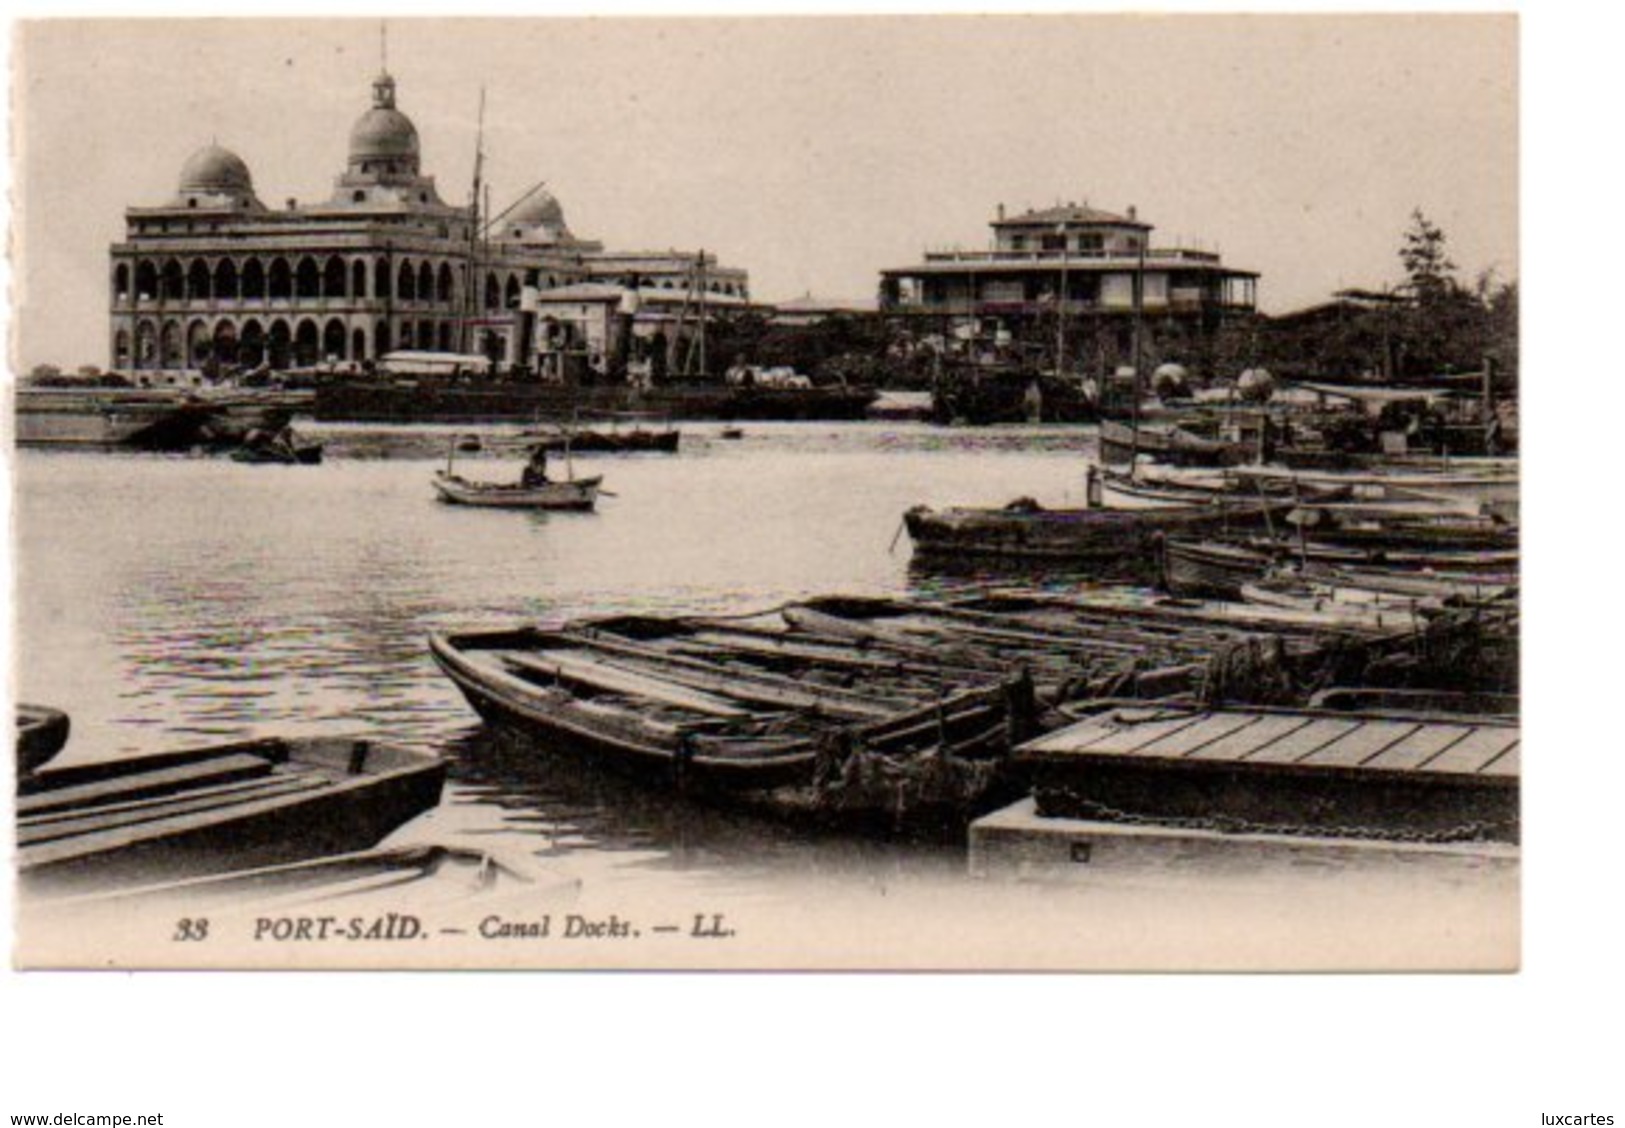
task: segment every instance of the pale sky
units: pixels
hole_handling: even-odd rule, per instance
[[[389,21],[389,67],[423,142],[423,165],[449,201],[467,200],[480,87],[486,88],[486,172],[498,208],[540,179],[560,198],[573,231],[615,249],[704,248],[749,271],[757,298],[872,296],[882,268],[915,263],[926,248],[986,246],[993,211],[1076,200],[1118,212],[1136,204],[1158,242],[1218,248],[1229,263],[1261,272],[1260,305],[1274,313],[1324,299],[1343,285],[1377,286],[1399,278],[1396,248],[1416,206],[1442,226],[1464,278],[1488,268],[1517,277],[1517,23],[1511,15],[1385,15],[1107,16]],[[165,203],[189,154],[212,139],[242,155],[267,206],[325,198],[345,163],[349,126],[367,108],[379,58],[378,20],[38,21],[18,25],[14,46],[16,361],[106,364],[107,245],[122,236],[124,207]]]

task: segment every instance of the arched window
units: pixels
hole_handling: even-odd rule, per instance
[[[174,259],[166,260],[162,270],[160,282],[161,288],[161,297],[167,300],[178,300],[184,297],[184,274],[180,263]]]
[[[115,332],[113,350],[113,364],[115,368],[129,367],[131,359],[131,336],[128,330],[122,329]]]
[[[117,301],[125,301],[130,294],[130,272],[127,264],[119,263],[114,270],[113,286],[114,296]],[[126,350],[129,344],[126,339]]]
[[[375,329],[374,337],[375,345],[375,356],[380,359],[391,349],[391,336],[389,327],[386,322],[379,322]]]
[[[214,358],[223,365],[233,364],[237,362],[237,336],[235,326],[229,321],[222,320],[216,327],[213,336],[213,345],[212,350]]]
[[[408,261],[403,261],[400,266],[398,277],[397,294],[398,298],[404,301],[414,300],[416,276],[411,265]]]
[[[366,286],[367,272],[365,262],[358,260],[351,265],[351,297],[355,299],[361,299],[366,297]]]
[[[448,264],[442,263],[438,271],[437,284],[437,296],[439,301],[443,303],[450,303],[453,299],[453,274]]]
[[[186,336],[186,367],[201,368],[213,354],[212,337],[206,324],[198,319],[189,325]]]
[[[241,294],[244,300],[263,300],[267,294],[267,281],[265,271],[260,261],[256,258],[251,258],[244,265],[241,277]]]
[[[342,298],[346,296],[347,273],[343,260],[335,256],[327,259],[323,269],[322,296],[328,298]]]
[[[293,357],[296,367],[310,367],[319,361],[320,332],[314,320],[306,318],[299,321],[293,340]]]
[[[239,296],[239,277],[234,261],[226,257],[217,264],[213,277],[213,291],[215,299],[234,300]]]
[[[434,324],[430,321],[426,320],[418,323],[418,345],[420,349],[432,350],[434,346]]]
[[[385,260],[380,259],[375,262],[374,273],[374,297],[381,299],[389,299],[392,295],[392,274]]]
[[[300,258],[297,268],[295,279],[297,296],[302,299],[312,299],[320,296],[320,272],[314,259],[308,256]]]
[[[171,320],[164,323],[160,337],[160,348],[161,368],[179,368],[184,365],[182,327],[178,321]]]
[[[505,307],[509,309],[517,309],[520,304],[521,287],[517,276],[509,275],[505,289]]]
[[[350,357],[351,361],[360,361],[366,359],[366,337],[364,329],[357,328],[352,331]]]
[[[211,295],[211,273],[206,263],[201,258],[192,261],[187,273],[186,297],[190,300],[208,300]]]
[[[449,352],[453,350],[452,337],[452,323],[443,321],[438,328],[438,349],[443,352]]]
[[[416,287],[419,300],[426,301],[433,300],[435,292],[434,272],[430,264],[426,260],[419,268]]]
[[[273,369],[284,369],[288,367],[292,356],[292,341],[291,332],[286,321],[279,318],[271,323],[268,335],[267,351],[265,359]]]
[[[268,273],[267,290],[269,298],[273,300],[285,300],[293,297],[293,276],[291,268],[285,259],[279,257],[271,261]],[[273,346],[275,342],[275,323],[272,327]]]
[[[346,360],[347,333],[344,323],[336,318],[329,320],[324,328],[322,336],[322,359]]]
[[[143,320],[137,325],[136,338],[136,348],[134,362],[136,368],[152,368],[158,366],[157,333],[154,323],[150,320]]]
[[[492,273],[488,273],[485,283],[485,308],[491,310],[499,308],[500,298],[496,276]]]
[[[257,320],[251,319],[243,324],[239,337],[237,352],[238,363],[247,367],[256,367],[265,360],[265,335],[262,327]]]
[[[135,273],[135,280],[136,292],[138,300],[151,300],[157,297],[159,289],[158,271],[150,260],[140,260],[137,265]]]

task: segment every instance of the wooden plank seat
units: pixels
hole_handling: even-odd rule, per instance
[[[332,781],[321,775],[287,775],[277,774],[225,793],[196,794],[188,792],[138,803],[120,804],[113,811],[90,807],[75,817],[23,823],[18,828],[18,847],[26,847],[45,842],[138,826],[193,814],[219,812],[227,808],[275,797],[332,787]]]
[[[20,821],[31,815],[116,801],[168,794],[207,785],[268,775],[275,766],[267,758],[246,753],[237,753],[151,771],[136,771],[80,784],[71,784],[21,796],[17,800],[17,815]]]

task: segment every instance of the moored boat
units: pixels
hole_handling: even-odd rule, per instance
[[[1132,464],[1138,457],[1149,456],[1166,465],[1212,467],[1241,465],[1256,455],[1256,445],[1248,442],[1205,437],[1175,423],[1160,422],[1139,424],[1138,428],[1107,418],[1101,422],[1099,437],[1101,461],[1108,464]]]
[[[1274,576],[1241,586],[1241,599],[1250,604],[1318,615],[1373,630],[1421,628],[1431,615],[1442,610],[1442,603],[1438,598],[1400,595],[1345,585],[1308,582],[1290,577]]]
[[[55,757],[65,745],[70,733],[70,718],[66,713],[53,708],[19,703],[16,708],[16,761],[18,778],[28,776]]]
[[[221,447],[237,442],[254,429],[278,430],[294,412],[308,407],[312,398],[308,393],[226,388],[24,387],[16,389],[16,441],[19,446],[140,449],[175,451],[200,446]]]
[[[373,846],[398,825],[438,804],[447,766],[435,756],[364,738],[264,739],[130,759],[42,769],[19,781],[17,802],[18,870],[24,878],[64,885],[167,880],[314,858]]]
[[[904,521],[918,554],[928,557],[1050,561],[1111,566],[1144,578],[1154,577],[1158,564],[1153,537],[1158,534],[1190,538],[1244,533],[1265,528],[1272,515],[1286,514],[1278,502],[1244,498],[1229,504],[1207,503],[1123,509],[1099,507],[1048,509],[1025,499],[1000,508],[956,508],[937,510],[919,505],[905,512]]]
[[[644,453],[677,453],[682,433],[674,428],[657,430],[638,428],[626,430],[573,429],[566,435],[543,436],[534,441],[548,452],[627,454]]]
[[[490,508],[575,511],[593,510],[603,480],[601,476],[547,482],[531,485],[475,481],[442,471],[437,471],[433,484],[442,501],[467,506]]]
[[[871,651],[846,641],[803,636],[781,620],[775,629],[761,625],[637,618],[589,621],[560,629],[525,628],[430,636],[430,655],[484,718],[536,738],[539,752],[566,754],[689,794],[787,813],[863,821],[961,820],[999,785],[1001,760],[1014,741],[1031,732],[1031,681],[1016,670],[941,666],[904,654]]]
[[[1262,578],[1274,563],[1271,553],[1235,544],[1213,541],[1198,541],[1169,538],[1162,543],[1161,584],[1174,595],[1241,599],[1241,586]]]

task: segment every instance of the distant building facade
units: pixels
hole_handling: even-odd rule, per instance
[[[991,250],[926,252],[921,263],[882,271],[880,303],[883,313],[967,323],[993,319],[1008,327],[1061,317],[1094,330],[1096,337],[1122,347],[1137,310],[1151,327],[1211,334],[1228,316],[1256,311],[1258,272],[1226,266],[1215,252],[1152,244],[1152,226],[1139,219],[1133,207],[1124,216],[1074,203],[1007,216],[1001,204],[992,223],[993,243]]]
[[[396,81],[385,72],[373,82],[371,106],[351,129],[347,164],[327,201],[271,208],[258,197],[249,168],[238,155],[212,142],[185,162],[175,195],[164,205],[127,208],[125,239],[110,247],[110,354],[114,369],[174,373],[223,366],[308,367],[323,362],[362,364],[401,349],[480,353],[504,364],[525,363],[537,352],[525,296],[589,282],[654,293],[651,309],[703,285],[715,303],[749,302],[749,275],[695,252],[613,253],[570,232],[557,199],[538,189],[477,232],[475,208],[442,200],[432,177],[422,175],[417,127],[396,105]]]

